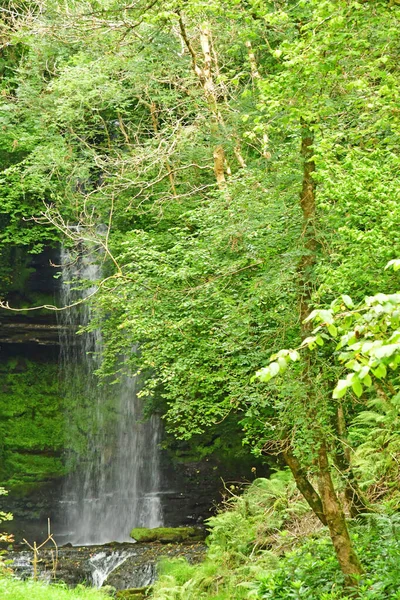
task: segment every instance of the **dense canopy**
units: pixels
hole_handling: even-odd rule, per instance
[[[398,393],[399,335],[398,259],[400,252],[400,111],[398,93],[400,78],[400,5],[396,0],[221,0],[203,1],[42,0],[21,2],[8,0],[0,7],[2,52],[1,59],[0,285],[4,307],[13,308],[10,294],[16,281],[9,252],[16,246],[34,254],[49,246],[66,245],[73,255],[90,254],[102,265],[102,277],[90,299],[94,313],[90,328],[101,328],[105,345],[98,377],[116,379],[124,372],[142,373],[147,410],[163,415],[169,436],[218,448],[218,438],[242,440],[246,447],[280,465],[286,461],[306,502],[329,530],[346,585],[354,586],[364,573],[363,556],[357,556],[347,530],[346,517],[381,510],[382,499],[398,511]]]

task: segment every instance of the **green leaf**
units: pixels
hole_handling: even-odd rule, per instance
[[[358,361],[354,359],[352,359],[346,363],[345,364],[346,368],[350,369],[356,372],[360,371],[362,367]]]
[[[284,372],[287,368],[287,360],[283,357],[279,357],[277,361],[281,372]]]
[[[370,375],[368,373],[363,379],[363,384],[368,387],[371,387],[372,383],[372,380]]]
[[[361,380],[363,380],[368,374],[370,369],[369,366],[364,366],[359,370],[358,374],[358,378]]]
[[[379,359],[385,357],[389,357],[393,354],[400,349],[400,344],[396,343],[398,344],[390,344],[382,346],[381,347],[374,350],[374,356]]]
[[[273,362],[268,366],[271,378],[279,374],[280,370],[280,365],[277,363],[279,362]]]
[[[333,311],[331,310],[319,310],[318,313],[319,318],[320,316],[321,321],[329,325],[333,325],[334,323]]]
[[[307,346],[311,349],[315,348],[316,336],[309,336],[302,341],[301,346],[302,347]]]
[[[270,372],[269,367],[265,367],[256,372],[255,378],[252,378],[252,382],[253,380],[253,379],[257,378],[262,382],[268,382],[271,378],[272,377]]]
[[[363,387],[359,379],[358,378],[354,378],[352,385],[352,389],[358,398],[361,397],[361,396],[363,392]]]
[[[315,309],[306,317],[303,322],[306,323],[310,321],[315,319],[315,317],[319,315],[319,311]]]
[[[334,390],[333,391],[332,397],[335,399],[339,399],[343,397],[346,394],[347,390],[351,385],[351,383],[347,380],[341,380],[343,379],[339,380]]]
[[[337,335],[338,331],[336,326],[332,324],[329,324],[327,328],[329,333],[330,333],[332,337],[337,337]]]
[[[386,377],[387,373],[387,371],[386,366],[382,363],[380,363],[375,369],[371,369],[373,373],[378,379],[382,379]]]
[[[345,294],[343,294],[342,297],[342,299],[347,308],[352,309],[350,308],[354,308],[354,303],[351,298],[351,297]]]
[[[391,267],[392,267],[394,271],[396,271],[400,270],[400,259],[393,259],[388,262],[385,267],[385,270]]]

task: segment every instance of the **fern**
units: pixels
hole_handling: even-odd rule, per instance
[[[356,447],[353,459],[354,467],[362,479],[365,486],[370,486],[384,478],[386,487],[390,488],[399,483],[400,471],[400,395],[396,394],[393,398],[375,398],[368,402],[366,410],[361,412],[354,420],[349,430],[350,439]]]

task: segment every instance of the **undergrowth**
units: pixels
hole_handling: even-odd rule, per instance
[[[78,586],[73,589],[69,589],[66,585],[56,584],[48,585],[42,582],[26,581],[21,581],[8,576],[2,576],[0,579],[0,596],[1,600],[105,600],[110,598],[105,592],[82,586]]]
[[[159,565],[160,576],[152,591],[152,600],[287,600],[292,599],[313,600],[335,600],[347,598],[343,590],[343,578],[328,533],[311,514],[298,492],[289,472],[285,471],[274,474],[269,480],[259,478],[240,496],[233,496],[220,514],[208,520],[209,531],[207,559],[201,564],[191,565],[182,559],[165,560]],[[400,600],[400,515],[392,510],[392,514],[371,514],[351,523],[351,533],[366,573],[360,581],[358,600]]]

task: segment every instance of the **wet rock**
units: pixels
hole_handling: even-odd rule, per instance
[[[109,544],[102,546],[76,547],[62,547],[58,549],[57,558],[55,566],[55,549],[46,547],[40,550],[38,567],[39,573],[39,578],[49,581],[64,581],[70,588],[80,584],[105,588],[111,585],[116,591],[127,590],[142,590],[152,584],[157,576],[157,564],[160,559],[181,556],[193,563],[203,560],[206,548],[203,543],[196,542],[192,543],[187,543],[162,544],[158,543],[150,544],[133,543],[129,544]],[[16,576],[22,578],[28,578],[32,576],[33,570],[32,565],[33,553],[27,550],[25,546],[20,546],[7,553],[6,558],[13,562],[9,565],[14,571]],[[138,599],[141,595],[137,593],[133,598]],[[130,596],[119,596],[124,599]]]
[[[116,597],[117,598],[124,600],[141,600],[145,598],[146,598],[146,593],[148,589],[147,587],[141,588],[131,588],[126,590],[122,590],[117,592]]]
[[[124,564],[111,573],[107,579],[107,584],[112,586],[119,590],[145,588],[154,582],[156,578],[156,562],[154,559],[147,562],[147,558],[139,555],[127,559]]]
[[[138,542],[150,542],[173,543],[179,543],[187,541],[200,541],[204,540],[206,536],[206,532],[204,529],[193,527],[176,527],[174,528],[161,527],[157,528],[134,528],[129,535]]]
[[[110,574],[107,579],[107,584],[111,585],[118,590],[135,589],[151,585],[155,581],[157,574],[157,564],[161,559],[166,558],[183,557],[190,562],[200,562],[204,557],[206,548],[204,544],[195,542],[196,543],[152,544],[135,544],[136,554],[130,557]]]

